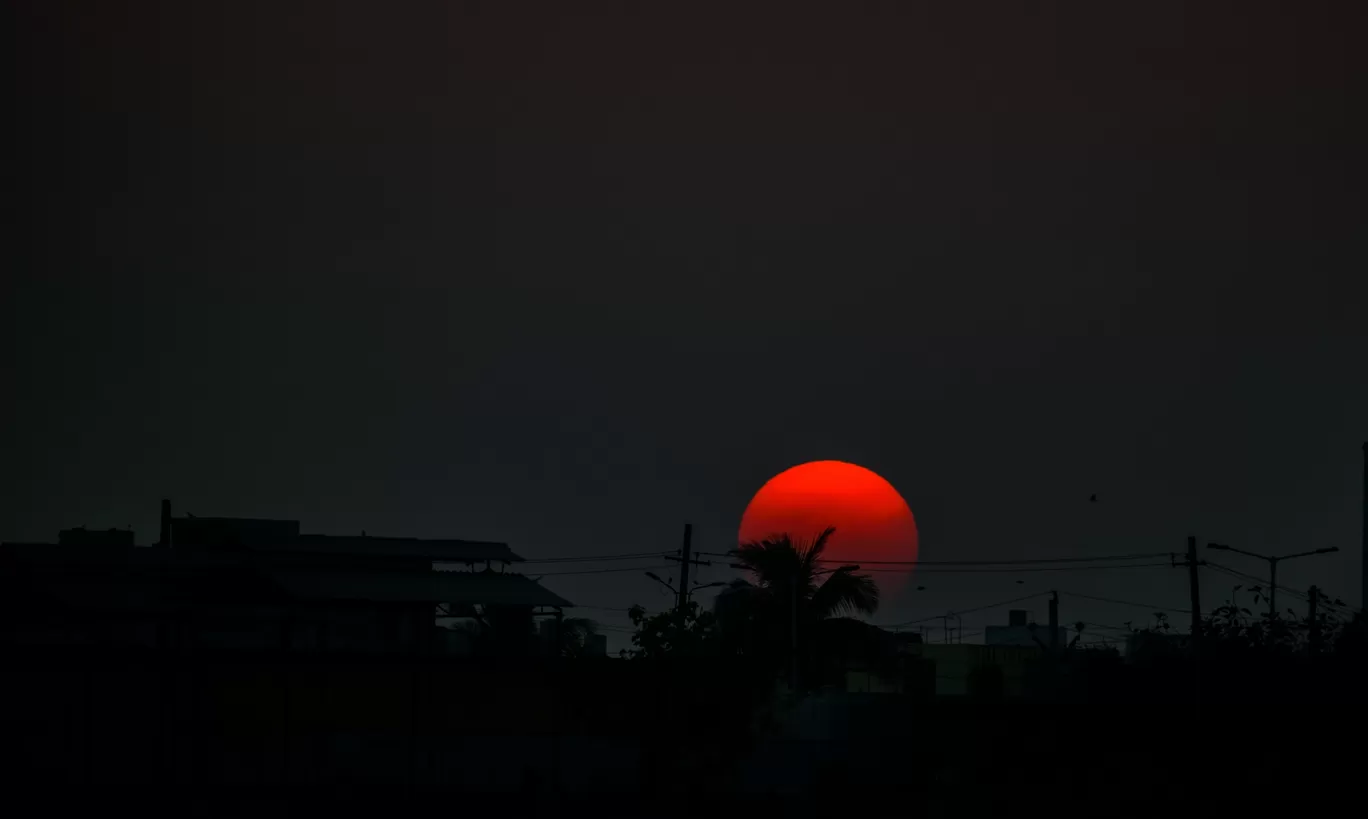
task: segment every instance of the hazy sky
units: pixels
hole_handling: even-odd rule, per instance
[[[918,518],[925,560],[1181,550],[1187,534],[1275,553],[1338,545],[1342,554],[1285,565],[1281,579],[1358,600],[1360,443],[1368,439],[1368,346],[1362,103],[1366,89],[1352,4],[1134,4],[826,4],[823,13],[703,11],[696,3],[591,14],[578,4],[430,3],[404,13],[368,2],[236,3],[217,13],[32,2],[25,60],[29,251],[4,281],[5,377],[0,539],[49,539],[64,525],[135,526],[142,543],[155,539],[158,498],[197,514],[301,518],[306,530],[500,539],[528,557],[675,548],[686,520],[705,550],[729,547],[747,499],[772,474],[807,459],[846,459],[879,471],[904,494]],[[890,602],[884,622],[1054,587],[1177,605],[1187,600],[1182,572],[1163,569],[1051,576],[928,576],[920,598]],[[667,605],[647,580],[630,572],[546,580],[577,603]],[[1145,611],[1067,604],[1063,616],[1116,623]],[[965,628],[1006,619],[990,611]],[[1213,576],[1209,601],[1230,585]]]

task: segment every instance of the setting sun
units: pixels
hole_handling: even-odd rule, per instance
[[[741,522],[739,541],[743,543],[785,533],[807,542],[829,525],[837,528],[827,547],[826,556],[833,561],[883,560],[916,561],[918,549],[918,532],[913,514],[907,503],[892,485],[873,471],[853,464],[837,461],[815,461],[796,466],[777,475],[764,484],[747,506]],[[884,575],[882,580],[906,575]]]

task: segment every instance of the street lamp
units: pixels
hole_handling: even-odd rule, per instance
[[[651,579],[659,583],[676,595],[678,597],[678,591],[669,583],[661,578],[653,572],[648,571],[643,573]],[[689,589],[689,593],[702,589],[724,586],[728,584],[722,581],[710,582],[712,583],[694,585]],[[689,602],[686,594],[684,602]]]
[[[1289,559],[1338,552],[1338,547],[1323,548],[1295,554],[1279,556],[1267,556],[1216,543],[1208,543],[1208,548],[1217,550],[1234,552],[1267,561],[1270,567],[1269,602],[1271,616],[1277,617],[1276,599],[1277,579],[1277,569],[1279,562]]]
[[[685,595],[685,602],[688,603],[688,599],[692,592],[704,589],[716,587],[722,587],[728,585],[726,582],[720,581],[710,582],[710,583],[694,585]]]
[[[678,594],[677,590],[669,583],[662,579],[656,574],[647,570],[644,574],[667,588],[673,593]]]

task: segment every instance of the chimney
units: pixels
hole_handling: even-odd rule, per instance
[[[171,545],[171,502],[168,498],[161,501],[161,512],[159,541],[158,545],[163,548],[169,548]]]
[[[1009,626],[1014,627],[1025,627],[1027,624],[1027,611],[1023,610],[1009,610]]]

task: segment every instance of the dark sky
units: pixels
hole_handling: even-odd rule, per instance
[[[920,521],[924,559],[969,559],[1180,550],[1187,534],[1275,553],[1338,544],[1344,553],[1283,567],[1288,585],[1316,583],[1357,602],[1360,449],[1368,434],[1368,347],[1362,102],[1366,90],[1354,4],[829,4],[819,13],[649,3],[609,13],[569,3],[381,4],[362,2],[186,4],[29,3],[21,75],[28,253],[2,286],[6,341],[0,539],[50,539],[64,525],[133,525],[150,542],[161,496],[196,514],[302,518],[306,530],[503,539],[529,557],[674,548],[686,520],[704,549],[728,547],[747,499],[769,475],[802,461],[833,457],[875,468],[903,492]],[[927,576],[924,597],[890,603],[886,621],[1058,586],[1178,605],[1187,598],[1182,573],[1165,569],[1056,577]],[[667,602],[636,572],[547,579],[576,602],[607,606]],[[1102,607],[1063,614],[1115,623],[1146,612]]]

